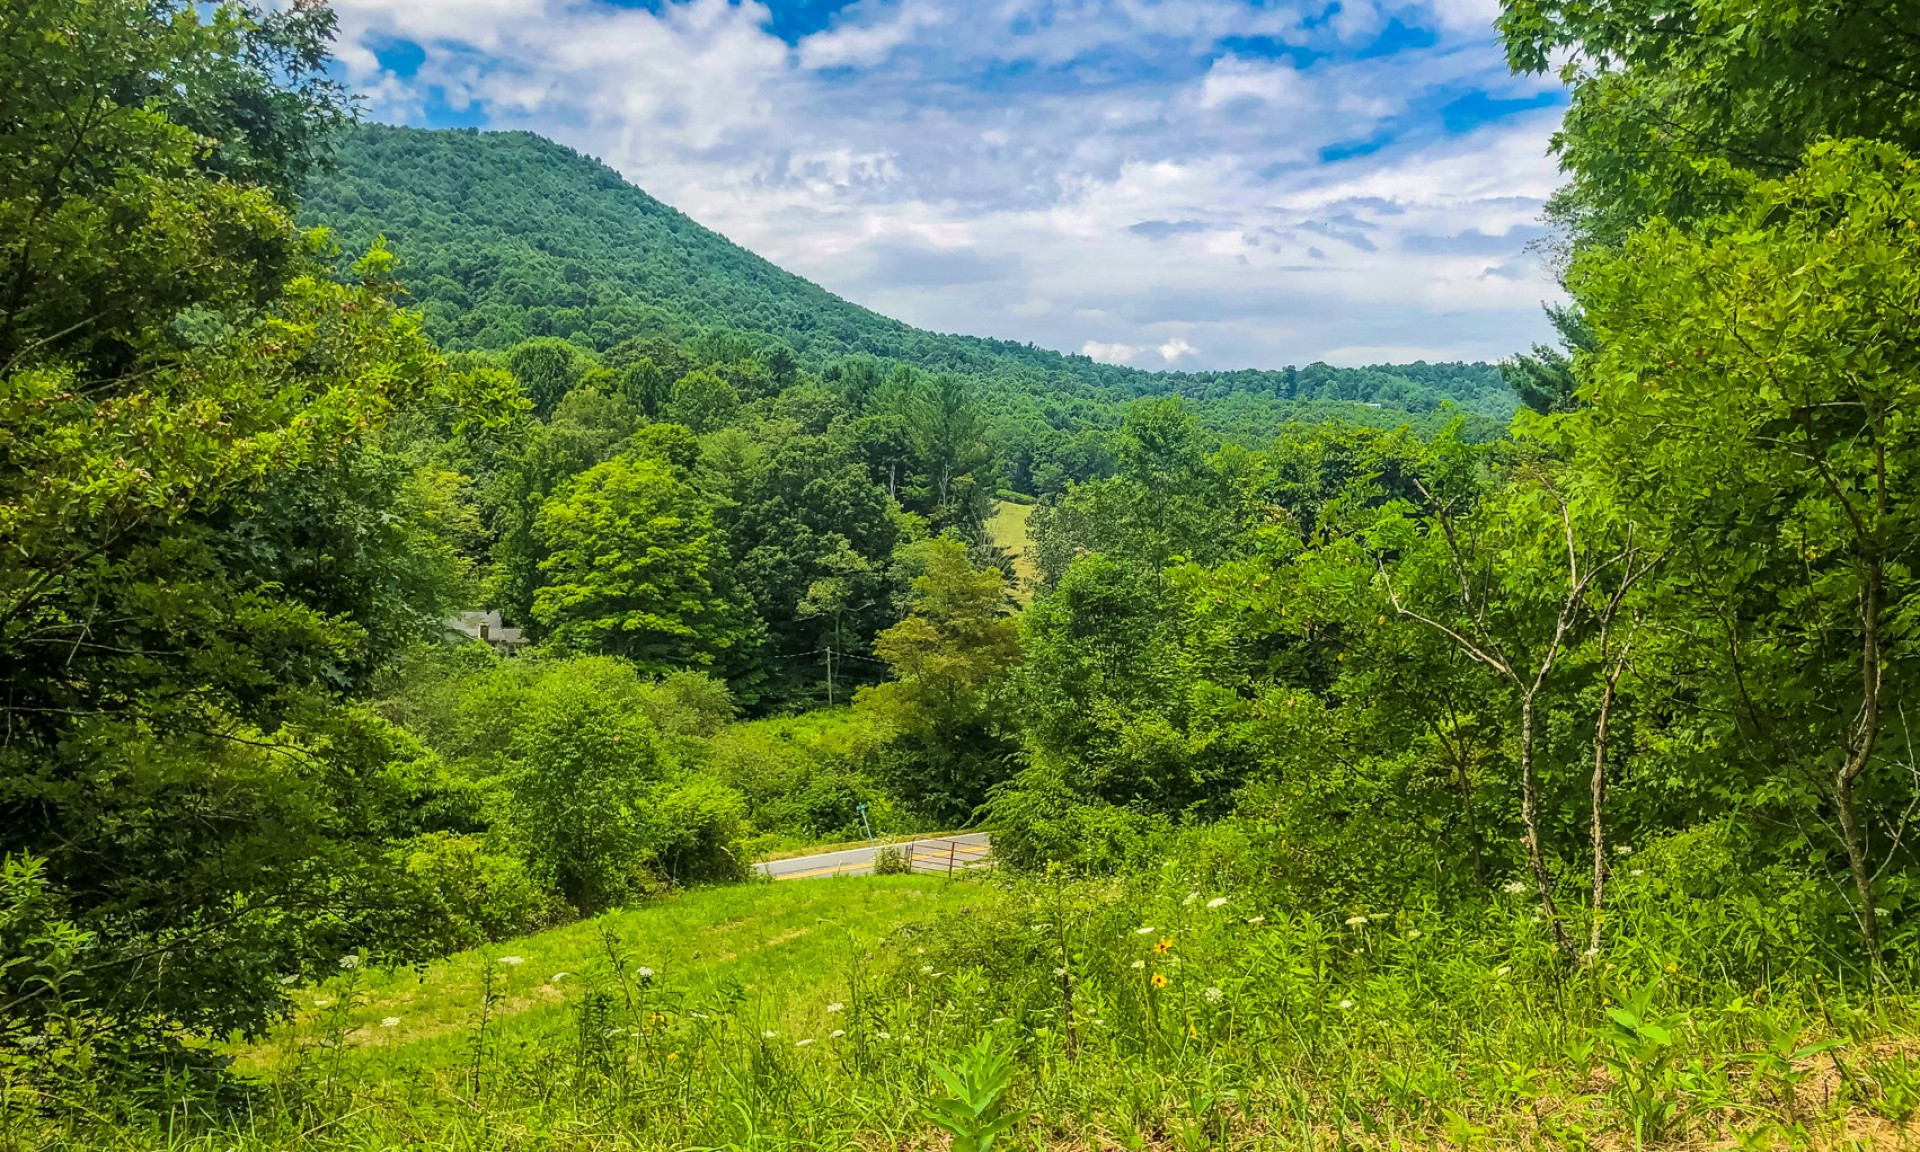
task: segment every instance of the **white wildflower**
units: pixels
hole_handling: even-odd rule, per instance
[[[646,966],[640,966],[637,970],[636,974],[643,981],[652,979],[655,974],[651,968]]]
[[[1351,1010],[1354,1006],[1354,1002],[1350,999],[1343,999],[1339,1004],[1339,1008],[1343,1010]]]
[[[1527,894],[1530,886],[1523,880],[1516,879],[1503,885],[1503,890],[1506,894],[1515,896]]]
[[[1644,875],[1644,869],[1635,868],[1637,869],[1631,869],[1629,875],[1633,877],[1639,877]]]
[[[384,1028],[392,1028],[397,1026],[400,1022],[400,1017],[389,1016],[383,1018],[380,1022],[380,1026]]]
[[[516,955],[501,956],[498,962],[509,967],[516,967],[524,963],[524,958]]]
[[[779,1036],[777,1032],[770,1030],[764,1030],[761,1034],[764,1039],[775,1039]]]
[[[1633,854],[1634,849],[1627,845],[1617,845],[1614,850],[1617,855],[1623,857],[1629,856]]]
[[[361,963],[361,957],[356,954],[349,954],[341,957],[339,961],[339,967],[344,970],[350,970],[357,969]]]
[[[835,1029],[830,1034],[830,1038],[841,1038],[845,1036],[845,1031],[842,1029]]]
[[[922,965],[919,972],[923,975],[930,975],[935,971],[931,965]]]
[[[1264,923],[1266,918],[1262,915],[1248,918],[1246,922],[1250,925],[1258,925]]]
[[[1036,923],[1031,925],[1031,929],[1036,932],[1043,932],[1049,930],[1054,926],[1050,923]]]
[[[1363,927],[1367,925],[1368,921],[1368,917],[1361,915],[1356,915],[1346,919],[1345,924],[1349,927]]]
[[[1216,986],[1209,986],[1203,993],[1205,1000],[1211,1004],[1219,1004],[1224,998],[1225,994],[1223,990]]]
[[[1209,909],[1217,909],[1224,906],[1228,903],[1228,897],[1220,896],[1208,900],[1206,906]]]
[[[830,1014],[835,1014],[844,1011],[844,1004],[837,1002],[827,1004],[826,1011]]]
[[[1183,901],[1183,905],[1191,905],[1198,898],[1199,894],[1198,892],[1190,892]]]
[[[805,1038],[795,1042],[795,1047],[805,1047],[814,1043],[814,1038]]]
[[[1135,935],[1150,935],[1156,930],[1151,926],[1143,926],[1135,930]]]
[[[1131,964],[1130,967],[1135,970],[1143,970],[1145,966],[1144,960],[1135,959]]]

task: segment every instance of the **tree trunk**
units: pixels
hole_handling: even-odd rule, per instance
[[[1530,691],[1523,697],[1521,713],[1520,756],[1524,845],[1544,912],[1551,926],[1557,946],[1564,957],[1572,958],[1573,950],[1552,895],[1550,879],[1545,863],[1539,831],[1539,800],[1533,765],[1533,730],[1534,694]]]
[[[1881,667],[1879,615],[1884,568],[1877,558],[1869,563],[1868,575],[1862,598],[1862,700],[1859,718],[1849,742],[1848,753],[1833,782],[1833,800],[1859,901],[1862,936],[1877,968],[1881,959],[1877,909],[1872,888],[1872,876],[1854,797],[1854,785],[1870,761],[1877,741]]]
[[[1591,785],[1592,896],[1591,903],[1590,953],[1597,955],[1601,944],[1602,926],[1601,921],[1608,870],[1605,854],[1604,813],[1606,790],[1605,769],[1610,710],[1615,698],[1619,676],[1624,668],[1626,653],[1624,649],[1606,677],[1595,730],[1593,771]]]

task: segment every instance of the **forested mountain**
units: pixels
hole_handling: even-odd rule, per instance
[[[715,328],[763,334],[785,342],[811,367],[860,352],[926,369],[994,378],[1025,389],[1114,400],[1172,393],[1207,402],[1241,395],[1259,402],[1346,401],[1427,413],[1445,402],[1501,420],[1513,413],[1513,396],[1491,364],[1415,364],[1343,369],[1320,364],[1274,371],[1147,372],[1012,342],[925,332],[853,304],[756,256],[627,183],[615,170],[530,132],[427,131],[367,124],[343,135],[333,170],[306,185],[303,220],[333,227],[345,252],[359,252],[385,234],[400,257],[400,278],[434,338],[452,349],[504,349],[531,337],[559,336],[601,351],[633,335],[691,336]]]

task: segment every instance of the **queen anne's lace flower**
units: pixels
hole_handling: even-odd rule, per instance
[[[1220,896],[1208,900],[1206,906],[1209,909],[1217,909],[1224,906],[1228,903],[1228,897]]]
[[[1224,991],[1220,988],[1216,986],[1210,986],[1203,993],[1205,1000],[1211,1004],[1219,1004],[1224,999],[1225,995]]]
[[[381,1027],[386,1028],[392,1028],[397,1026],[400,1022],[400,1018],[392,1016],[388,1016],[383,1018],[380,1022]]]
[[[516,955],[501,956],[498,963],[511,967],[516,967],[524,963],[524,958]]]

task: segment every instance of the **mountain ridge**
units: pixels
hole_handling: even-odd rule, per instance
[[[931,370],[1011,379],[1027,390],[1108,396],[1186,395],[1201,399],[1247,394],[1285,401],[1331,400],[1431,412],[1446,402],[1497,420],[1512,415],[1514,400],[1492,365],[1451,363],[1188,372],[1112,365],[1030,344],[920,329],[847,300],[727,239],[632,184],[605,163],[530,131],[427,130],[365,123],[342,136],[332,171],[308,182],[301,219],[331,227],[347,252],[359,251],[384,234],[401,260],[401,280],[432,335],[449,349],[501,349],[535,336],[560,336],[601,350],[635,334],[687,338],[713,328],[749,332],[782,341],[816,367],[849,355],[866,354]]]

